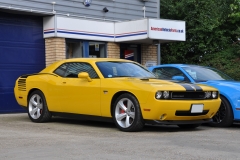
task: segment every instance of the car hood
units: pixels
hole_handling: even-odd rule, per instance
[[[201,84],[204,84],[216,87],[222,87],[220,86],[224,87],[228,87],[234,89],[240,90],[240,82],[238,81],[234,81],[220,80],[209,80],[211,81],[201,82]]]
[[[145,89],[146,87],[150,89],[150,88],[154,90],[161,90],[178,91],[200,91],[213,90],[215,91],[216,89],[212,87],[203,84],[189,83],[182,83],[173,81],[169,81],[157,79],[143,79],[133,78],[130,78],[126,79],[122,79],[122,81],[132,81],[130,82],[136,84],[139,86],[144,86]]]

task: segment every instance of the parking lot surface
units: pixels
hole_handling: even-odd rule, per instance
[[[105,160],[118,159],[144,159],[148,160],[153,159],[180,159],[189,160],[204,159],[211,160],[240,159],[240,124],[235,124],[229,128],[214,128],[206,126],[202,126],[193,130],[185,130],[181,129],[176,126],[147,126],[140,132],[135,132],[131,133],[119,131],[114,124],[110,123],[74,120],[59,118],[54,118],[50,123],[32,123],[25,112],[20,114],[0,114],[0,160],[6,160],[30,159],[39,160],[45,159],[58,160],[101,159]]]

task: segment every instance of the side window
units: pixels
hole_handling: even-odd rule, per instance
[[[166,71],[165,72],[165,68],[155,68],[152,72],[154,73],[157,78],[162,79],[171,79],[171,75]]]
[[[91,65],[87,63],[78,62],[74,62],[72,63],[68,63],[67,71],[65,73],[64,77],[77,78],[79,73],[83,72],[87,72],[91,78],[99,78],[97,74]]]
[[[153,72],[157,77],[158,78],[160,79],[171,80],[173,76],[183,76],[185,81],[191,82],[190,81],[187,77],[186,77],[182,71],[176,68],[170,67],[164,67],[160,68],[155,68],[153,71]]]
[[[64,77],[65,73],[67,69],[68,63],[64,63],[66,64],[63,64],[57,68],[54,72],[56,74],[62,77]]]

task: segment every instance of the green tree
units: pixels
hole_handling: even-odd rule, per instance
[[[239,27],[240,21],[240,14],[239,10],[240,0],[209,0],[211,1],[203,0],[161,0],[161,18],[167,19],[182,20],[186,22],[186,42],[178,42],[161,44],[162,63],[186,63],[207,65],[207,64],[211,65],[215,67],[219,65],[219,63],[223,63],[222,66],[223,66],[229,63],[239,63],[239,61],[234,61],[240,56],[239,49],[238,38],[240,38],[240,31]],[[218,58],[223,59],[225,63],[219,61],[217,60]],[[221,66],[222,71],[226,71],[227,69]],[[240,80],[240,73],[239,78]]]

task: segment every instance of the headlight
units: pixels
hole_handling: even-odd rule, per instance
[[[169,91],[164,91],[163,93],[163,97],[166,99],[170,98],[169,97]]]
[[[213,99],[217,98],[218,94],[218,92],[214,91],[212,93],[212,98],[215,98]]]
[[[161,99],[162,95],[162,92],[161,91],[157,91],[155,95],[156,100],[157,99]]]
[[[206,91],[208,92],[205,92],[205,98],[208,98],[206,99],[210,98],[212,93],[210,91]]]

